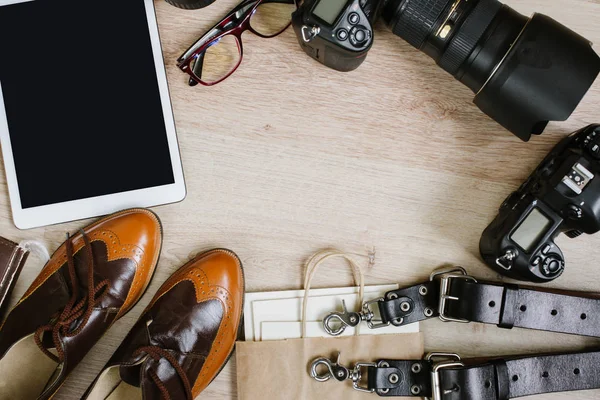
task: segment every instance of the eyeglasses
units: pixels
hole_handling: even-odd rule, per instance
[[[271,38],[280,34],[291,25],[291,15],[297,8],[296,0],[244,0],[223,19],[196,42],[178,59],[177,63],[179,68],[190,75],[190,86],[194,86],[199,83],[206,86],[210,86],[220,83],[232,74],[240,66],[243,56],[242,35],[247,29],[262,38]]]

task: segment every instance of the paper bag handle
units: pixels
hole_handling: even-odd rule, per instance
[[[339,257],[344,258],[348,263],[352,269],[355,284],[359,286],[359,301],[358,308],[364,302],[364,275],[362,270],[358,263],[349,255],[337,249],[326,249],[317,253],[310,258],[306,264],[306,269],[304,283],[305,294],[304,295],[302,311],[302,338],[306,338],[306,316],[310,289],[312,280],[318,269],[327,259]],[[357,327],[355,334],[359,336],[359,327]]]

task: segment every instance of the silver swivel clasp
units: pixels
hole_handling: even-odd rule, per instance
[[[375,389],[371,389],[361,386],[362,374],[363,368],[374,367],[378,365],[374,363],[358,363],[351,369],[346,368],[340,364],[341,357],[341,353],[338,353],[337,360],[334,362],[327,358],[321,357],[314,360],[310,366],[310,374],[312,378],[319,382],[326,382],[333,378],[338,381],[341,382],[348,380],[352,381],[353,387],[355,390],[368,393],[373,393]],[[324,366],[326,370],[321,374],[319,374],[318,369]]]
[[[363,321],[365,321],[370,329],[375,329],[385,327],[390,325],[390,322],[384,323],[381,322],[375,323],[374,314],[371,309],[371,305],[384,300],[383,297],[363,303],[361,312],[348,312],[344,299],[342,302],[343,311],[330,313],[323,321],[323,327],[327,333],[333,336],[339,336],[345,331],[347,327],[356,327]]]

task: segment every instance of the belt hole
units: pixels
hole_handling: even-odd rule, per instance
[[[580,320],[585,320],[587,319],[587,315],[584,313],[582,313],[580,317],[582,319]]]
[[[493,306],[494,308],[496,304],[495,301],[490,301],[489,303],[489,307],[493,308]]]
[[[519,379],[518,375],[513,375],[512,380],[513,382],[517,382]]]
[[[484,385],[486,386],[484,387],[489,389],[491,386],[491,382],[488,380],[486,380]]]
[[[575,368],[577,369],[573,369],[575,370],[573,371],[575,375],[579,375],[580,374],[580,370],[579,368]]]
[[[527,310],[527,306],[525,305],[521,305],[520,307],[520,311],[525,312]]]
[[[551,311],[551,315],[554,316],[556,316],[558,313],[559,312],[555,309]]]
[[[542,374],[543,379],[544,378],[548,378],[549,377],[549,373],[546,371],[545,370]]]

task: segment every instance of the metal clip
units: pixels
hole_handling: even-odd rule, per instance
[[[350,373],[348,369],[340,365],[341,353],[338,353],[337,361],[333,362],[327,358],[319,358],[313,361],[310,372],[312,378],[319,382],[325,382],[333,378],[341,382],[349,379]],[[321,375],[318,374],[317,368],[322,365],[327,368],[327,372]]]
[[[372,393],[376,390],[361,386],[360,385],[362,378],[362,368],[377,367],[377,364],[373,363],[357,363],[352,370],[350,370],[340,364],[341,353],[338,353],[336,362],[332,362],[330,359],[322,357],[315,360],[311,363],[310,373],[311,377],[319,382],[325,382],[333,378],[341,382],[347,380],[351,380],[353,384],[353,388],[358,391],[369,393]],[[324,374],[318,375],[317,368],[322,365],[328,369]]]
[[[342,301],[343,312],[334,312],[328,315],[323,321],[323,326],[327,333],[333,336],[338,336],[342,334],[347,327],[355,327],[359,325],[362,320],[361,314],[354,312],[348,312],[344,299]],[[337,328],[333,328],[330,324],[332,322],[338,323],[341,325]]]
[[[371,329],[377,329],[386,327],[390,325],[390,322],[385,323],[381,322],[377,323],[374,323],[374,313],[370,310],[370,305],[385,301],[385,298],[380,298],[365,302],[362,307],[361,318],[367,322],[367,326]]]
[[[391,324],[389,323],[374,323],[374,314],[369,307],[373,304],[384,300],[383,297],[363,303],[361,312],[348,312],[344,299],[342,300],[343,312],[334,312],[329,314],[323,321],[324,328],[327,333],[333,336],[339,336],[345,331],[347,327],[354,327],[359,326],[360,322],[365,321],[370,329],[376,329],[388,326]],[[337,328],[331,326],[331,322],[338,323],[341,325]]]
[[[438,310],[440,319],[444,322],[450,322],[469,323],[470,321],[463,319],[459,319],[451,317],[446,314],[446,305],[449,300],[456,301],[461,300],[457,297],[450,295],[450,289],[452,280],[457,279],[461,279],[470,281],[477,283],[476,279],[468,275],[465,269],[461,267],[450,267],[448,268],[443,268],[433,272],[430,277],[431,281],[439,277],[440,279],[440,298]]]

